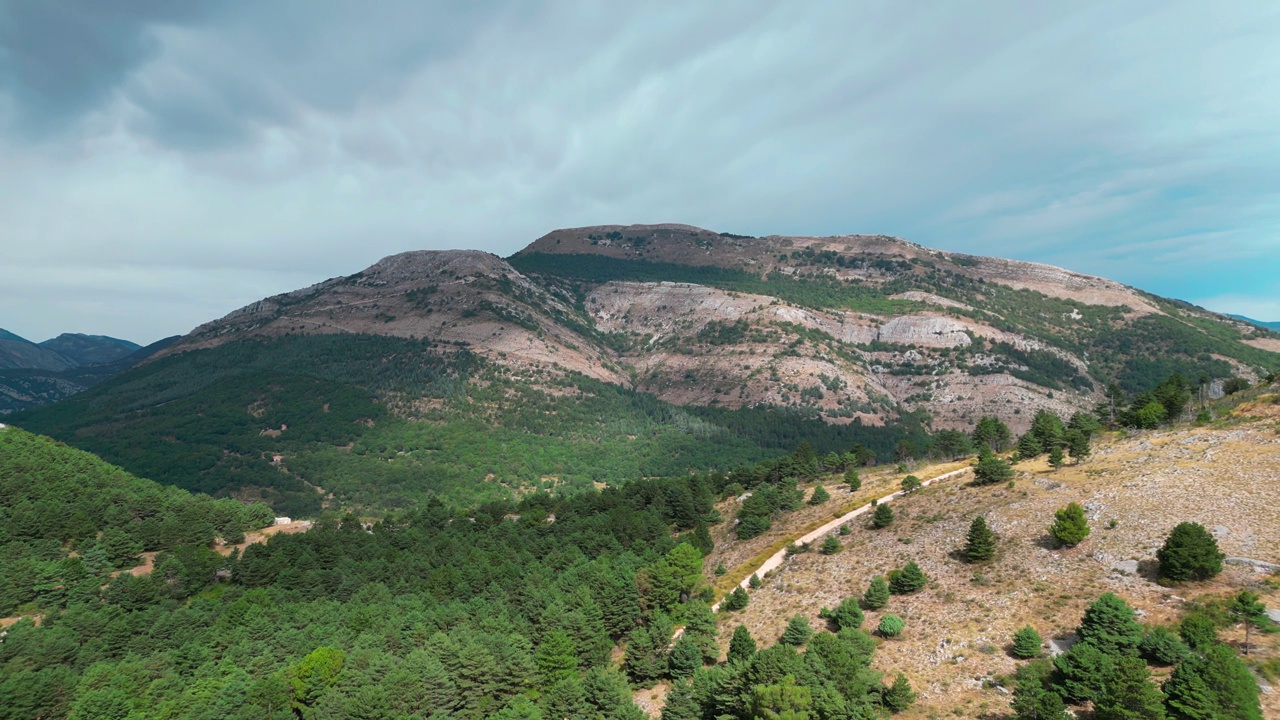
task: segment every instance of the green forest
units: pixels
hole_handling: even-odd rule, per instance
[[[15,600],[44,617],[12,624],[0,642],[0,719],[209,718],[630,718],[644,717],[630,699],[631,686],[689,677],[701,704],[729,717],[753,718],[766,708],[784,709],[798,692],[812,698],[824,717],[873,717],[903,699],[871,669],[875,641],[853,626],[790,639],[758,652],[744,628],[736,637],[729,664],[704,668],[720,654],[702,568],[706,522],[720,522],[711,505],[729,478],[693,475],[567,495],[530,494],[517,503],[495,501],[457,512],[437,500],[372,523],[351,515],[323,517],[307,534],[277,535],[226,558],[209,549],[208,530],[224,522],[224,533],[268,519],[262,507],[209,499],[144,481],[46,438],[10,428],[1,432],[6,579],[30,564],[36,598]],[[161,550],[150,575],[112,574],[142,547]],[[104,528],[96,538],[91,526],[47,520],[44,508],[56,500]],[[625,647],[621,669],[610,659],[615,647]],[[168,533],[170,513],[181,518],[183,527]],[[154,505],[162,510],[160,524],[145,510]]]

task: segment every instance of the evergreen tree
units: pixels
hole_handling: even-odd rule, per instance
[[[1242,589],[1235,597],[1229,609],[1229,613],[1237,620],[1244,623],[1246,632],[1244,651],[1245,656],[1250,654],[1250,636],[1253,628],[1266,628],[1272,625],[1266,611],[1266,607],[1262,604],[1258,595],[1248,590]]]
[[[744,625],[738,625],[732,634],[727,655],[727,659],[730,663],[750,661],[756,655],[757,649],[756,644],[749,631]]]
[[[1207,648],[1218,642],[1218,638],[1215,625],[1211,618],[1201,613],[1194,612],[1184,617],[1179,626],[1179,636],[1188,647],[1194,651],[1202,652]]]
[[[1019,667],[1015,675],[1016,683],[1013,692],[1012,706],[1017,720],[1070,720],[1063,699],[1049,683],[1049,678],[1053,671],[1053,665],[1046,660],[1040,660]]]
[[[1043,653],[1042,647],[1043,639],[1033,626],[1025,626],[1014,632],[1012,644],[1012,652],[1015,657],[1022,659],[1031,659],[1040,657]]]
[[[796,615],[791,618],[780,639],[781,643],[795,647],[800,647],[806,644],[812,636],[812,630],[809,623],[808,618],[802,615]]]
[[[722,608],[729,611],[737,611],[746,608],[749,602],[749,597],[746,591],[739,585],[722,601]]]
[[[545,717],[556,718],[573,718],[582,717],[585,713],[586,708],[585,687],[580,677],[574,675],[561,680],[547,690],[541,699]]]
[[[1073,503],[1055,512],[1055,521],[1049,528],[1049,534],[1064,546],[1073,547],[1081,542],[1091,533],[1084,510],[1078,503]]]
[[[1087,641],[1083,641],[1073,645],[1070,649],[1054,658],[1053,663],[1057,670],[1057,676],[1055,684],[1065,699],[1079,703],[1096,700],[1101,694],[1106,682],[1112,675],[1117,658]]]
[[[1135,657],[1122,657],[1117,660],[1112,675],[1106,681],[1102,692],[1096,701],[1094,716],[1095,720],[1166,720],[1164,697],[1159,687],[1151,681],[1150,673],[1145,662]]]
[[[1014,472],[1011,465],[1007,462],[993,455],[987,450],[983,450],[974,468],[975,485],[991,485],[1006,482],[1014,477]]]
[[[1019,438],[1017,445],[1017,452],[1019,457],[1023,459],[1029,459],[1037,457],[1044,452],[1044,448],[1041,442],[1037,436],[1030,431]]]
[[[708,556],[714,549],[714,541],[711,536],[706,522],[698,520],[695,530],[687,536],[687,542],[697,549],[703,557]]]
[[[877,628],[877,632],[884,637],[889,638],[896,637],[901,634],[905,626],[905,622],[899,616],[889,613],[887,613],[882,616]]]
[[[915,475],[907,475],[901,482],[901,490],[903,494],[910,494],[922,488],[922,481]]]
[[[820,548],[820,552],[826,555],[830,555],[838,553],[842,547],[840,542],[837,537],[833,535],[829,535],[825,539]]]
[[[1143,630],[1136,620],[1136,613],[1128,603],[1113,593],[1104,593],[1086,609],[1078,633],[1082,641],[1091,643],[1104,652],[1114,655],[1137,655],[1137,649],[1143,638]]]
[[[923,588],[927,583],[927,577],[915,562],[911,561],[906,564],[902,570],[891,572],[889,578],[889,588],[891,593],[900,595],[913,593]]]
[[[873,528],[881,529],[887,527],[894,521],[894,513],[888,504],[878,504],[873,512],[872,521]]]
[[[1042,449],[1049,450],[1056,446],[1060,446],[1065,432],[1065,428],[1061,418],[1055,413],[1045,408],[1035,413],[1029,433],[1035,436]]]
[[[869,610],[878,610],[886,606],[890,597],[890,589],[884,577],[877,575],[870,582],[867,590],[862,597],[862,606]]]
[[[1090,434],[1080,429],[1070,429],[1066,435],[1066,441],[1069,452],[1073,460],[1077,464],[1085,459],[1091,454],[1090,438]]]
[[[1228,646],[1216,643],[1205,648],[1202,655],[1194,655],[1177,666],[1162,688],[1167,698],[1168,715],[1173,720],[1262,720],[1258,684],[1250,671]]]
[[[539,645],[534,657],[534,661],[543,688],[548,688],[569,677],[577,675],[578,661],[574,643],[567,633],[561,630],[553,630],[547,634]]]
[[[692,677],[695,671],[702,666],[702,652],[697,643],[685,634],[675,643],[669,658],[669,673],[672,678],[683,679]]]
[[[1139,651],[1142,657],[1156,664],[1167,666],[1175,665],[1190,655],[1190,650],[1187,646],[1178,636],[1162,626],[1157,626],[1148,631],[1144,636],[1139,646]]]
[[[1010,447],[1012,443],[1012,435],[1007,425],[996,416],[984,416],[977,423],[972,434],[973,443],[980,448],[984,446],[995,452],[1002,452]]]
[[[831,498],[828,492],[822,484],[818,484],[815,488],[808,501],[810,505],[819,505],[826,502]]]
[[[1050,448],[1048,461],[1051,467],[1056,470],[1061,468],[1064,465],[1065,457],[1063,449],[1061,445],[1055,445]]]
[[[971,563],[983,562],[991,559],[995,552],[995,535],[989,528],[983,516],[979,515],[972,522],[968,532],[966,545],[963,551],[964,558]]]
[[[608,717],[627,712],[635,707],[632,699],[631,690],[624,675],[614,667],[597,667],[588,671],[583,680],[586,704],[599,716]]]
[[[642,685],[658,679],[666,669],[665,647],[666,639],[655,640],[649,628],[641,627],[632,631],[624,655],[624,661],[628,675],[635,682]]]
[[[855,629],[860,627],[865,620],[865,616],[859,606],[858,599],[850,597],[842,601],[835,610],[823,610],[822,617],[829,619],[836,625],[837,631],[847,629]]]
[[[1157,554],[1162,578],[1174,581],[1196,581],[1209,579],[1221,572],[1223,555],[1219,550],[1216,540],[1202,525],[1192,522],[1181,522],[1173,529]]]
[[[701,650],[703,663],[714,663],[719,656],[719,648],[717,643],[718,623],[715,615],[707,604],[698,600],[687,605],[685,609],[685,631],[684,635],[696,643]]]
[[[844,474],[844,481],[851,492],[857,492],[861,487],[861,480],[856,467],[849,467]]]
[[[701,707],[696,698],[693,683],[686,681],[680,680],[673,683],[666,697],[661,716],[661,720],[700,720],[702,713]]]
[[[904,674],[899,673],[891,686],[885,687],[881,691],[882,703],[889,712],[895,714],[909,708],[916,698],[916,694],[912,690],[910,683]]]
[[[749,579],[748,584],[751,589],[757,589],[763,585],[762,581],[758,575],[758,574],[753,573]]]
[[[723,562],[719,562],[714,570],[714,574],[718,577],[724,576],[728,572],[726,567]]]

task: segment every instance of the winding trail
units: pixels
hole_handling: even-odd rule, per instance
[[[874,505],[870,502],[824,524],[800,537],[793,543],[810,544],[834,531],[847,522],[872,510]],[[748,589],[751,576],[756,575],[762,578],[767,573],[781,566],[787,558],[787,549],[783,548],[771,556],[744,578],[737,587]],[[921,487],[926,487],[934,483],[952,478],[971,471],[973,467],[966,467],[947,472],[922,482]],[[875,500],[876,505],[903,496],[903,491],[898,490]],[[712,611],[717,612],[723,599],[712,606]],[[681,629],[673,639],[678,639]]]

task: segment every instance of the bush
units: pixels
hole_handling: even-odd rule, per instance
[[[1184,617],[1179,626],[1179,637],[1191,650],[1200,651],[1218,642],[1215,624],[1212,619],[1203,613],[1194,612]]]
[[[838,630],[853,629],[859,628],[864,621],[865,617],[856,598],[847,598],[834,610],[822,609],[820,616],[833,622]]]
[[[811,505],[819,505],[825,503],[830,499],[830,495],[823,485],[819,484],[815,488],[808,502]]]
[[[749,603],[749,594],[740,586],[734,589],[724,600],[720,606],[727,611],[738,611],[746,608]]]
[[[923,486],[921,479],[913,475],[909,475],[901,481],[901,489],[904,494],[912,493],[918,490]]]
[[[749,587],[752,589],[756,589],[762,586],[762,581],[758,575],[753,573],[748,582]]]
[[[739,522],[736,529],[736,535],[738,539],[745,540],[753,538],[762,534],[770,529],[771,523],[768,519],[760,516],[753,515],[749,515],[745,517],[739,517]]]
[[[877,632],[887,638],[898,637],[905,628],[905,623],[899,616],[892,614],[885,614],[881,619],[877,628]]]
[[[1190,522],[1182,522],[1174,528],[1157,554],[1159,562],[1161,578],[1173,581],[1197,581],[1212,578],[1221,572],[1223,555],[1219,550],[1216,540],[1201,524]]]
[[[888,582],[890,593],[899,595],[917,592],[927,584],[927,577],[913,560],[907,563],[902,570],[895,570],[890,573]]]
[[[1091,533],[1083,508],[1078,504],[1073,502],[1055,513],[1055,521],[1049,528],[1050,535],[1063,545],[1069,547],[1073,547],[1081,542]]]
[[[1042,653],[1043,638],[1032,626],[1025,626],[1014,633],[1012,643],[1012,654],[1016,657],[1022,659],[1030,659],[1040,657]]]
[[[820,552],[825,555],[830,555],[838,553],[843,548],[837,537],[833,535],[826,536],[826,538],[820,548]]]

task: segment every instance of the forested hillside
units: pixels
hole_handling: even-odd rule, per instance
[[[215,537],[232,544],[242,541],[245,532],[271,523],[274,515],[264,504],[248,505],[229,499],[217,500],[138,478],[89,454],[13,427],[0,428],[0,616],[31,602],[40,609],[93,600],[109,571],[133,566],[142,551],[170,550],[183,545],[211,546]]]

